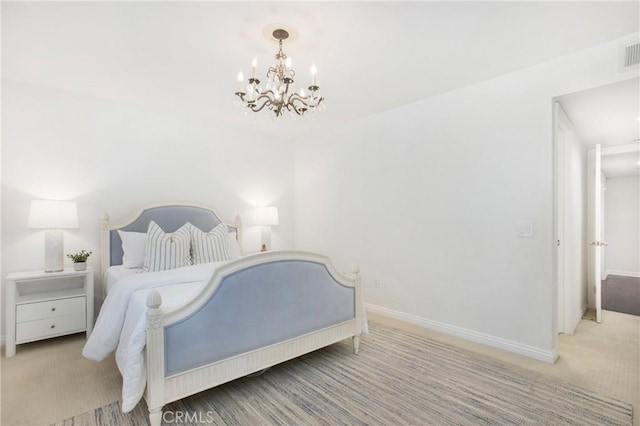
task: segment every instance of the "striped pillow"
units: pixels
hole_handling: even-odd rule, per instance
[[[224,223],[220,223],[210,231],[206,233],[194,226],[191,227],[191,250],[192,260],[194,264],[208,263],[213,262],[231,260],[231,256],[228,247],[228,229]]]
[[[165,233],[154,221],[150,221],[147,233],[147,241],[145,249],[145,258],[143,268],[144,272],[160,271],[172,269],[191,265],[190,252],[190,229],[194,225],[187,223],[173,233]]]

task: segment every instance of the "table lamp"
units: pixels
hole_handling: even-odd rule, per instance
[[[45,272],[56,272],[64,270],[63,256],[64,246],[62,229],[69,229],[78,228],[78,222],[77,203],[70,201],[44,200],[32,200],[31,203],[28,222],[28,227],[35,229],[45,229]]]
[[[278,212],[277,207],[257,207],[253,209],[253,219],[254,224],[262,227],[262,241],[261,252],[267,251],[271,244],[271,226],[277,226],[279,223]]]

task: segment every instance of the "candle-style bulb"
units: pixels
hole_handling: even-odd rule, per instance
[[[300,97],[305,98],[306,96],[306,95],[303,88],[301,88],[299,94]]]
[[[312,86],[316,86],[317,84],[316,77],[317,73],[317,69],[315,65],[312,65],[311,69],[312,81]]]
[[[239,93],[243,93],[243,83],[244,77],[242,72],[239,72],[237,77],[238,83],[238,91]]]
[[[254,79],[258,78],[257,77],[257,58],[254,57],[252,61],[252,74]]]
[[[285,64],[287,68],[291,68],[292,64],[292,60],[291,57],[287,57],[287,60],[286,58]]]

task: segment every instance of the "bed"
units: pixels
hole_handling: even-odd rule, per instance
[[[86,358],[100,360],[115,350],[118,366],[123,376],[123,411],[130,411],[143,396],[147,401],[151,425],[160,425],[162,418],[162,409],[165,404],[256,372],[348,338],[352,338],[354,353],[358,353],[359,339],[366,322],[362,307],[360,283],[357,267],[348,275],[338,272],[327,257],[318,254],[298,251],[277,251],[241,256],[242,229],[240,219],[226,221],[209,207],[173,203],[143,208],[122,223],[112,225],[105,214],[102,225],[102,259],[104,277],[109,276],[109,268],[119,268],[120,272],[104,290],[107,294],[93,332],[82,351]],[[208,262],[143,273],[121,270],[131,258],[123,249],[123,239],[129,233],[145,234],[150,238],[154,224],[168,234],[178,236],[187,225],[194,233],[213,233],[223,227],[230,248],[236,240],[238,253],[229,260]],[[191,256],[197,255],[192,245]]]

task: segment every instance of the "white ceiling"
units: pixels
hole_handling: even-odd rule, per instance
[[[628,80],[563,96],[557,99],[574,125],[576,132],[587,148],[592,148],[599,144],[604,147],[610,146],[629,145],[640,140],[640,78],[633,78]],[[602,169],[607,177],[615,177],[637,175],[638,171],[639,152],[624,154],[608,155],[602,157]]]
[[[271,64],[277,46],[263,37],[262,30],[269,23],[282,22],[295,27],[299,33],[298,39],[283,50],[293,58],[299,84],[309,85],[308,69],[313,62],[317,65],[319,84],[326,99],[327,111],[315,119],[322,125],[353,119],[494,77],[637,32],[639,27],[639,6],[638,1],[473,2],[119,2],[2,2],[2,78],[123,102],[233,122],[246,119],[232,105],[236,74],[241,68],[247,76],[252,58],[257,55],[261,71]]]

